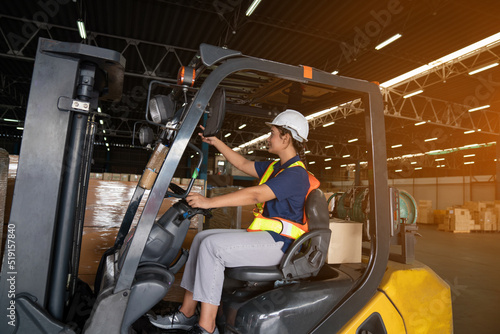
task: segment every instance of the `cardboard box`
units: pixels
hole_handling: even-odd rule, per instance
[[[349,263],[361,263],[362,245],[362,223],[350,222],[336,218],[331,218],[329,227],[332,232],[326,263],[330,264]]]

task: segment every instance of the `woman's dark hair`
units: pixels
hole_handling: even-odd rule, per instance
[[[291,131],[285,128],[280,126],[276,126],[276,127],[279,131],[280,135],[280,137],[284,136],[285,134],[289,134],[292,141],[292,143],[302,162],[307,166],[307,163],[305,151],[305,144],[302,142],[300,142],[293,138]]]

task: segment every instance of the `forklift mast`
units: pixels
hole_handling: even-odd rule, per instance
[[[36,332],[36,323],[46,309],[55,320],[62,320],[67,293],[70,257],[73,251],[73,239],[79,194],[87,187],[81,185],[82,180],[88,179],[88,154],[93,144],[89,139],[85,145],[89,116],[96,110],[99,99],[113,100],[121,98],[125,60],[118,52],[76,43],[66,43],[40,38],[37,50],[26,115],[25,125],[10,218],[1,274],[0,293],[0,307],[1,311],[0,332],[7,334],[18,330],[21,318],[23,331]],[[45,325],[55,331],[60,327],[54,323]]]

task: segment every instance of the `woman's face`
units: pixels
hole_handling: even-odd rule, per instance
[[[268,151],[269,153],[278,154],[278,153],[286,148],[288,144],[289,137],[288,135],[280,136],[280,134],[279,129],[272,125],[271,130],[271,134],[267,139]]]

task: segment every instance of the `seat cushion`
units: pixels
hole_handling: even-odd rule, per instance
[[[281,271],[278,266],[258,267],[245,266],[243,267],[225,268],[225,275],[233,279],[242,281],[255,282],[266,282],[278,280],[283,279],[283,275]]]

